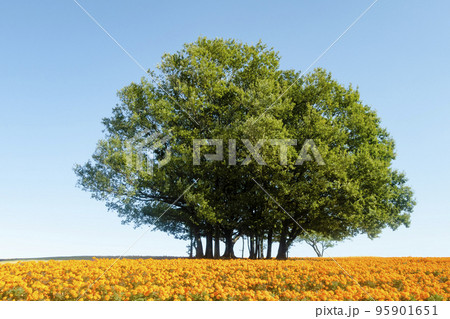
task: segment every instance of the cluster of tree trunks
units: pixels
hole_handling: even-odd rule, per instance
[[[226,258],[237,258],[234,252],[234,247],[237,241],[242,238],[245,241],[244,237],[240,235],[234,236],[231,231],[225,238],[221,238],[218,231],[214,235],[210,233],[204,236],[205,242],[205,250],[203,247],[202,237],[198,233],[194,233],[190,243],[189,256],[192,258],[205,258],[209,259]],[[246,237],[247,244],[249,255],[249,259],[255,259],[272,258],[273,236],[273,230],[271,230],[264,236],[250,236]],[[287,232],[282,232],[279,241],[279,246],[276,258],[279,259],[283,259],[287,258],[287,252],[293,241],[287,239]],[[225,250],[221,256],[221,242],[223,241],[225,245]],[[245,254],[242,250],[242,256]],[[264,243],[266,243],[266,247],[264,247]],[[264,248],[266,249],[264,254]]]

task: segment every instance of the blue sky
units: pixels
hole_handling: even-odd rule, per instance
[[[83,163],[89,158],[102,134],[101,119],[110,115],[117,101],[116,92],[127,84],[144,76],[142,70],[101,31],[72,0],[56,1],[19,1],[0,2],[0,146],[0,258],[85,255],[120,255],[147,229],[121,225],[118,217],[75,186],[76,178],[72,170],[75,163]],[[450,22],[448,18],[450,3],[446,1],[381,0],[314,66],[326,68],[338,81],[359,87],[363,102],[376,109],[383,123],[396,141],[398,157],[393,166],[405,171],[415,192],[418,204],[413,214],[411,227],[394,231],[384,231],[380,238],[373,240],[358,236],[328,251],[331,256],[450,256],[445,244],[450,242],[450,170],[448,166],[450,154],[450,101],[448,93],[450,89]],[[163,53],[179,50],[184,42],[192,42],[200,36],[234,38],[251,44],[260,40],[279,51],[283,68],[305,69],[370,5],[372,1],[250,1],[246,2],[178,1],[97,1],[79,0],[81,4],[146,68],[154,69]],[[149,232],[127,253],[131,255],[185,255],[186,243],[157,232]],[[298,244],[290,252],[290,256],[314,256],[313,249]],[[237,243],[235,253],[240,256],[241,243]]]

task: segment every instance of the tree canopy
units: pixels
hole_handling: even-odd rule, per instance
[[[250,45],[231,40],[199,38],[196,42],[185,45],[179,52],[164,55],[156,73],[151,74],[157,81],[149,81],[144,78],[123,88],[118,94],[120,102],[113,110],[112,116],[104,119],[105,137],[99,141],[91,160],[75,167],[80,186],[121,216],[124,222],[138,225],[151,225],[180,239],[194,239],[197,257],[220,257],[219,244],[221,240],[227,245],[222,257],[234,257],[233,246],[238,238],[245,236],[251,241],[250,258],[262,257],[263,241],[267,242],[267,257],[271,257],[272,241],[279,242],[277,258],[283,259],[294,240],[308,232],[315,232],[337,241],[363,233],[374,239],[386,226],[395,229],[402,225],[408,226],[415,202],[405,174],[392,168],[392,163],[395,158],[394,141],[382,126],[376,112],[361,101],[358,90],[340,85],[326,70],[318,69],[300,77],[300,72],[280,69],[280,55],[261,43]],[[209,161],[205,155],[215,153],[221,147],[224,153]],[[198,156],[194,156],[194,142],[203,141],[197,148]],[[149,139],[160,144],[146,145]],[[203,250],[202,237],[207,245]]]

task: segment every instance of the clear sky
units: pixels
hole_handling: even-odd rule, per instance
[[[121,225],[119,217],[76,187],[76,178],[72,170],[75,163],[84,163],[94,151],[97,140],[102,137],[101,118],[109,116],[118,100],[115,92],[146,74],[71,0],[18,1],[0,1],[0,258],[87,255],[120,255],[147,229]],[[393,166],[406,172],[418,203],[413,214],[411,228],[403,227],[394,232],[386,230],[379,238],[372,241],[364,237],[356,237],[328,251],[331,256],[449,256],[448,245],[450,241],[450,127],[450,62],[450,1],[381,0],[314,66],[326,68],[338,81],[359,87],[363,102],[376,109],[384,125],[396,141],[398,157]],[[283,67],[304,70],[370,5],[372,1],[234,1],[108,1],[78,0],[145,68],[154,69],[163,53],[179,50],[183,43],[195,41],[199,36],[233,38],[250,43],[261,40],[281,53]],[[187,243],[157,232],[149,232],[127,253],[131,255],[185,255]],[[314,256],[313,250],[306,246],[298,245],[291,249],[290,256]],[[242,243],[237,243],[235,253],[239,256]]]

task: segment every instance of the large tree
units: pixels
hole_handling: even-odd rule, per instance
[[[311,230],[339,240],[362,233],[374,238],[386,227],[396,228],[403,224],[407,226],[414,202],[404,175],[391,168],[391,164],[395,157],[394,144],[373,110],[362,103],[357,90],[339,85],[327,72],[319,69],[300,78],[296,71],[279,69],[279,54],[260,43],[249,45],[230,40],[200,38],[195,43],[187,44],[177,53],[164,55],[158,73],[153,73],[156,83],[143,79],[138,83],[132,83],[119,92],[120,104],[114,109],[111,117],[104,119],[106,135],[99,143],[91,161],[75,167],[81,186],[129,222],[152,225],[181,239],[195,238],[197,257],[219,257],[219,241],[225,241],[224,257],[234,257],[233,246],[239,237],[248,236],[253,244],[252,257],[261,254],[263,240],[268,240],[268,256],[274,239],[279,241],[278,258],[283,259],[289,247],[297,237]],[[224,156],[213,161],[205,159],[204,154],[215,152],[218,145],[223,147]],[[143,145],[151,138],[161,143],[149,153]],[[206,249],[203,253],[201,237],[206,239]],[[198,139],[210,139],[207,143],[195,144]],[[280,155],[280,150],[286,150],[286,156]]]

